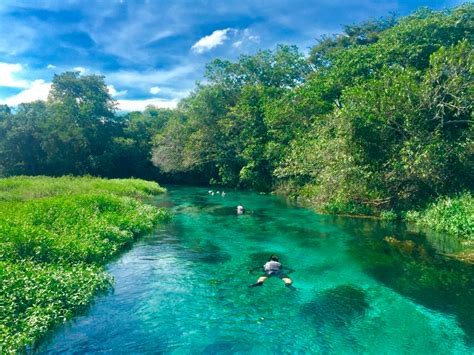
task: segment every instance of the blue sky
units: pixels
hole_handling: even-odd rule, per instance
[[[253,54],[259,49],[272,49],[277,43],[296,44],[306,53],[321,35],[338,33],[343,25],[356,23],[371,18],[378,18],[393,13],[404,16],[420,6],[441,9],[461,4],[462,0],[401,1],[393,0],[327,0],[251,1],[243,0],[209,1],[159,0],[153,1],[101,0],[93,1],[45,0],[17,1],[3,0],[0,5],[0,102],[13,106],[19,103],[46,98],[54,74],[69,70],[105,75],[108,87],[122,110],[142,110],[148,103],[163,107],[172,107],[192,90],[196,81],[203,78],[205,64],[214,58],[235,59],[241,54]]]

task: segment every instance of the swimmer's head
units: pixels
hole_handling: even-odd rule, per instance
[[[269,259],[269,261],[274,261],[278,262],[279,260],[279,258],[275,255],[271,255]]]

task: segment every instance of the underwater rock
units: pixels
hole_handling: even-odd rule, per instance
[[[229,254],[220,252],[221,253],[207,253],[199,254],[194,258],[196,259],[200,262],[208,264],[219,264],[227,262],[227,261],[231,260],[231,256]]]
[[[411,240],[403,240],[401,241],[394,237],[390,236],[385,236],[384,239],[388,244],[396,248],[402,252],[408,255],[412,255],[416,248],[416,244]]]
[[[432,262],[433,257],[431,256],[429,252],[424,245],[420,244],[416,244],[413,240],[398,240],[397,238],[390,236],[386,236],[383,240],[391,247],[402,253],[403,255],[413,257],[418,257],[422,259],[427,262]]]
[[[319,326],[326,324],[331,324],[337,326],[344,326],[350,324],[353,320],[364,316],[369,304],[367,303],[364,291],[352,285],[342,285],[327,290],[319,294],[311,301],[302,306],[301,312],[305,318],[307,318]]]
[[[195,248],[191,249],[191,259],[204,263],[209,264],[217,264],[224,263],[228,261],[233,257],[227,253],[222,251],[220,247],[211,243],[207,243],[202,246]]]
[[[230,206],[216,206],[218,207],[214,207],[207,209],[209,210],[205,211],[211,215],[218,216],[227,216],[234,215],[236,214],[235,207]]]

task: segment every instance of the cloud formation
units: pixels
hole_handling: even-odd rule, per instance
[[[135,111],[142,111],[146,109],[146,107],[151,105],[160,108],[176,108],[178,100],[174,99],[172,100],[168,100],[157,98],[151,98],[153,99],[133,100],[118,100],[118,109],[124,111],[130,112]]]
[[[77,66],[79,67],[75,67],[74,66],[73,71],[78,72],[79,72],[80,75],[84,75],[87,71],[87,69],[83,67]]]
[[[151,87],[149,91],[150,93],[154,95],[158,94],[161,90],[159,87],[155,86],[153,87]]]
[[[128,91],[127,90],[117,91],[113,85],[107,85],[107,90],[108,88],[109,94],[113,97],[118,97],[126,95]]]
[[[27,88],[29,85],[27,81],[21,79],[17,79],[15,74],[23,71],[23,67],[21,64],[17,64],[3,63],[0,62],[0,86],[10,87],[17,88]]]
[[[50,91],[52,83],[41,80],[36,80],[31,83],[28,88],[15,95],[8,97],[5,99],[0,99],[0,104],[5,104],[13,107],[18,105],[22,103],[27,103],[32,102],[38,100],[46,100]]]
[[[191,48],[194,52],[198,53],[202,53],[210,50],[218,46],[223,44],[228,38],[227,34],[233,29],[230,28],[220,30],[216,30],[211,34],[202,38],[194,44]]]
[[[238,31],[237,34],[238,34],[240,39],[239,39],[232,43],[233,48],[241,48],[246,45],[253,44],[258,44],[260,41],[260,37],[257,35],[252,34],[250,30],[247,28],[242,31]]]
[[[167,105],[183,97],[195,87],[195,82],[203,79],[206,63],[217,57],[228,60],[235,60],[241,55],[251,55],[260,49],[273,49],[278,43],[295,44],[305,53],[316,43],[317,38],[324,34],[330,35],[340,32],[343,25],[386,16],[392,12],[403,16],[423,5],[438,9],[459,4],[466,0],[353,0],[322,0],[309,4],[304,0],[273,0],[270,4],[264,1],[246,0],[230,0],[222,2],[196,1],[191,7],[189,1],[179,0],[130,1],[104,0],[94,2],[94,6],[84,6],[85,1],[71,0],[23,0],[19,1],[2,0],[0,6],[0,100],[14,102],[13,96],[29,90],[24,98],[33,97],[33,81],[42,80],[44,85],[52,81],[54,73],[59,73],[76,68],[83,75],[94,73],[105,75],[107,84],[113,87],[113,97],[131,101],[136,108],[148,99],[159,100],[161,105]],[[160,91],[150,92],[153,87],[158,87]]]

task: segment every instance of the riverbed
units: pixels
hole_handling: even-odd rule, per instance
[[[396,223],[320,215],[311,210],[295,206],[279,197],[248,192],[226,191],[225,196],[218,194],[210,195],[207,188],[169,187],[168,193],[156,199],[155,204],[170,208],[174,214],[173,220],[139,241],[132,249],[110,264],[107,269],[115,278],[114,290],[105,295],[101,295],[89,309],[54,332],[39,348],[40,353],[194,353],[217,354],[251,353],[260,354],[280,353],[457,354],[474,353],[474,271],[472,266],[442,257],[443,246],[426,240],[425,236]],[[279,278],[271,278],[261,287],[248,288],[259,277],[259,272],[249,273],[248,269],[264,264],[272,253],[278,255],[283,265],[296,270],[290,274],[296,290],[287,289]],[[245,214],[237,216],[235,208],[240,203],[247,209]]]

